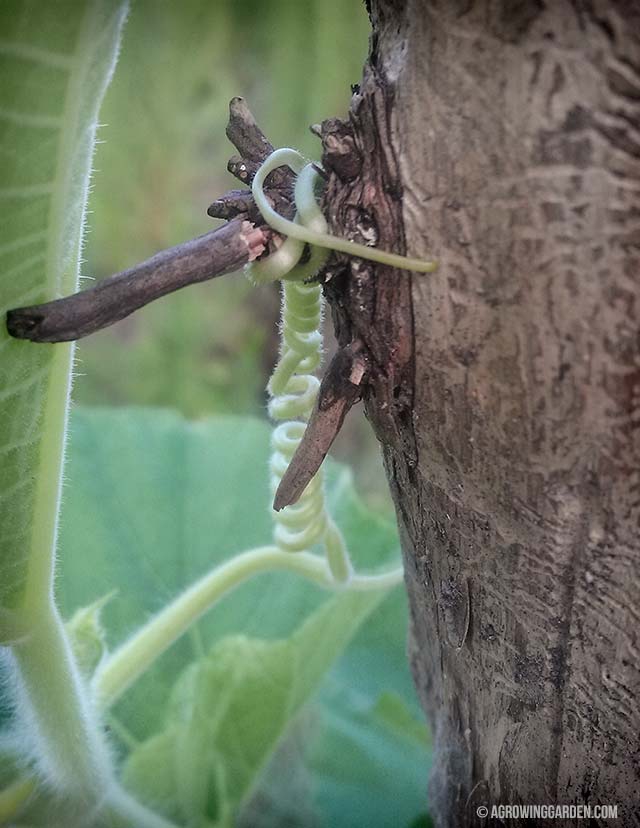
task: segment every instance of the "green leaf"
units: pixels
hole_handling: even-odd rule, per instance
[[[380,593],[350,593],[327,601],[289,639],[270,641],[232,635],[216,644],[209,655],[191,665],[180,678],[172,695],[166,733],[133,752],[125,766],[125,783],[157,807],[157,775],[166,761],[173,768],[171,800],[179,805],[179,813],[173,815],[198,826],[234,819],[240,805],[254,786],[257,777],[294,717],[316,689],[338,654],[384,596]]]
[[[427,808],[426,786],[431,760],[431,743],[423,714],[417,702],[406,660],[405,645],[407,621],[406,597],[402,590],[394,590],[382,603],[359,630],[346,652],[333,668],[310,712],[314,716],[305,725],[300,754],[288,757],[288,764],[265,773],[242,826],[253,828],[279,828],[284,824],[350,828],[354,825],[382,828],[392,825],[404,828],[425,815]],[[313,794],[298,793],[293,803],[289,796],[289,782],[294,768],[300,778],[302,767]],[[366,511],[351,509],[351,520],[366,519]],[[315,815],[313,823],[307,815],[311,806]]]
[[[5,0],[0,11],[0,198],[3,219],[0,225],[0,315],[3,320],[8,309],[40,302],[73,292],[77,288],[79,256],[98,108],[113,68],[124,6],[114,0],[64,0],[54,3],[33,3],[26,0]],[[29,583],[37,593],[48,588],[55,539],[72,350],[71,345],[45,346],[10,339],[3,323],[0,328],[0,605],[7,610],[18,610]]]
[[[385,692],[378,698],[372,711],[372,718],[384,726],[397,737],[427,748],[430,741],[424,722],[419,721],[411,711],[402,697],[395,693]]]
[[[117,645],[177,593],[220,562],[245,549],[268,542],[271,532],[268,485],[269,428],[265,423],[246,418],[222,417],[194,423],[168,411],[76,409],[73,413],[67,479],[61,525],[61,574],[57,590],[66,614],[117,586],[118,594],[102,611],[110,645]],[[331,671],[311,707],[293,719],[243,806],[248,825],[282,825],[290,815],[306,825],[351,826],[350,811],[367,813],[372,827],[389,825],[375,814],[388,817],[398,791],[403,800],[398,812],[410,819],[424,811],[428,750],[409,723],[421,719],[405,655],[407,610],[404,592],[397,588],[377,606]],[[178,675],[185,695],[187,676],[204,675],[204,685],[230,686],[256,662],[255,650],[276,653],[286,646],[312,612],[324,613],[328,595],[295,575],[280,572],[261,576],[244,584],[213,609],[136,683],[114,709],[111,732],[122,735],[122,750],[134,754],[129,764],[129,779],[167,815],[179,818],[187,784],[179,797],[175,753],[178,734],[188,732],[167,714],[171,697],[184,699],[174,687]],[[398,557],[396,529],[366,508],[355,494],[348,471],[330,464],[328,478],[329,502],[349,544],[358,571],[374,571]],[[195,750],[186,752],[212,771],[207,780],[194,773],[194,795],[205,813],[223,818],[222,803],[237,802],[238,794],[215,794],[223,789],[224,769],[204,750],[204,760]],[[337,785],[336,775],[343,770],[340,751],[344,751],[346,765],[370,755],[354,788]],[[217,691],[208,714],[232,720],[225,694]],[[267,715],[269,695],[255,693],[255,716]],[[254,761],[265,736],[257,729]],[[293,777],[300,796],[293,802],[289,792]],[[220,641],[214,662],[208,653]],[[224,662],[228,675],[215,667]],[[210,725],[226,733],[221,722]]]
[[[55,805],[46,809],[46,825],[57,824],[56,812],[63,812],[62,825],[75,825],[75,812],[84,826],[101,819],[101,811],[147,826],[167,825],[124,795],[115,783],[110,754],[92,710],[52,594],[59,501],[73,350],[70,345],[46,346],[11,340],[2,324],[0,334],[0,588],[0,641],[13,643],[11,657],[2,660],[3,680],[3,715],[13,714],[13,739],[6,738],[7,746],[19,752],[20,767],[34,766],[35,778],[21,781],[2,793],[4,817],[13,823],[16,812],[43,779]],[[80,250],[99,105],[114,67],[126,5],[118,0],[63,0],[43,5],[26,0],[6,0],[0,10],[0,191],[3,219],[0,229],[0,315],[11,308],[57,298],[77,289]]]
[[[222,417],[193,423],[171,412],[140,409],[76,409],[72,419],[64,507],[61,519],[59,601],[67,618],[78,608],[117,588],[119,595],[104,608],[103,617],[110,647],[120,643],[178,593],[219,563],[246,549],[269,542],[272,524],[268,495],[269,426],[250,418]],[[205,615],[189,636],[172,647],[117,705],[114,713],[138,740],[151,736],[163,722],[165,706],[176,676],[195,658],[203,655],[214,640],[240,632],[251,637],[287,637],[327,595],[298,576],[280,572],[267,574],[245,584]],[[395,528],[364,509],[354,493],[349,472],[334,467],[329,481],[330,501],[349,542],[358,570],[374,569],[395,560],[397,541]]]
[[[360,695],[334,677],[321,696],[320,721],[317,728],[317,736],[308,747],[306,762],[316,782],[316,800],[324,816],[324,824],[333,828],[347,828],[351,825],[384,826],[407,826],[427,809],[426,785],[430,762],[429,742],[426,725],[406,698],[385,694],[372,704],[368,698]]]

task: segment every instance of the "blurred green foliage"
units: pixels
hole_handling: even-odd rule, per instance
[[[264,828],[287,825],[330,828],[409,826],[426,806],[424,787],[432,747],[415,695],[405,651],[407,618],[406,595],[399,585],[387,593],[338,591],[334,596],[290,572],[268,572],[245,582],[205,613],[188,632],[163,653],[113,707],[107,720],[123,760],[125,785],[154,808],[189,826],[227,826],[241,806],[241,825]],[[86,666],[105,645],[113,648],[197,578],[240,552],[269,541],[273,522],[267,506],[270,427],[256,418],[219,416],[193,423],[172,412],[147,409],[76,409],[71,419],[66,492],[60,527],[59,601],[65,617],[72,617],[73,640]],[[390,568],[398,558],[395,526],[361,503],[347,468],[327,462],[328,507],[343,532],[358,573]],[[105,604],[98,624],[97,604]]]
[[[159,250],[210,229],[214,223],[205,215],[208,204],[219,194],[239,184],[226,172],[226,162],[234,151],[224,135],[229,101],[235,94],[244,96],[266,134],[275,145],[290,145],[317,157],[320,143],[307,128],[327,116],[346,114],[353,84],[359,80],[368,45],[368,21],[362,0],[182,0],[133,0],[117,71],[101,111],[101,145],[97,150],[84,273],[100,277],[129,266]],[[278,300],[276,288],[251,289],[243,278],[229,277],[175,294],[81,344],[74,399],[84,403],[145,404],[175,407],[190,418],[216,412],[258,412],[263,406],[263,387],[276,353]]]

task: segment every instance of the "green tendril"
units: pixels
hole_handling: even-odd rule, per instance
[[[437,262],[417,259],[384,251],[329,234],[325,220],[316,203],[313,185],[319,176],[313,164],[308,163],[300,153],[290,148],[281,148],[273,152],[265,161],[255,175],[252,186],[254,200],[264,219],[277,232],[288,237],[284,244],[288,246],[286,253],[281,255],[277,261],[293,259],[289,269],[295,266],[302,250],[290,242],[295,241],[348,254],[397,268],[424,273],[433,272],[437,267]],[[265,179],[275,168],[287,165],[298,175],[295,194],[297,214],[293,221],[284,218],[271,207],[263,191]],[[251,265],[249,271],[250,275],[259,274],[262,265],[270,260],[272,256]],[[294,258],[297,249],[301,252]],[[282,274],[273,278],[283,278]]]
[[[256,283],[278,278],[283,280],[281,322],[282,339],[279,360],[268,385],[270,417],[279,424],[273,429],[270,465],[272,494],[274,494],[302,438],[317,397],[320,382],[314,375],[322,360],[323,340],[321,330],[323,303],[321,286],[303,281],[316,273],[327,257],[329,250],[312,245],[308,261],[298,265],[306,240],[289,237],[273,255],[247,265],[247,275]],[[326,508],[322,468],[310,482],[297,503],[274,513],[274,542],[278,549],[292,553],[304,553],[319,543],[324,548],[330,572],[336,583],[346,584],[352,576],[352,566],[342,534],[330,517]],[[256,174],[257,187],[263,198],[261,183],[273,167],[288,162],[297,174],[295,188],[296,216],[291,224],[320,238],[326,233],[327,223],[317,204],[314,191],[318,176],[316,169],[293,150],[278,150],[269,157]]]
[[[314,374],[321,362],[323,342],[321,328],[323,298],[320,285],[304,282],[318,271],[332,249],[393,266],[425,272],[433,271],[435,264],[381,251],[328,234],[326,221],[317,203],[315,189],[319,176],[317,169],[295,150],[284,148],[273,152],[257,171],[253,183],[253,196],[262,215],[272,228],[288,237],[273,254],[247,265],[246,274],[255,284],[283,279],[281,324],[282,338],[279,360],[268,386],[270,397],[269,414],[278,424],[272,433],[271,483],[274,494],[300,443],[317,397],[319,383]],[[344,537],[327,512],[321,468],[308,485],[296,504],[287,507],[274,515],[274,542],[281,551],[299,553],[307,551],[317,544],[323,546],[329,569],[336,583],[347,584],[352,577],[353,570]],[[290,221],[277,214],[267,201],[263,188],[266,177],[273,169],[287,164],[297,175],[294,192],[296,209],[294,220]],[[305,243],[311,245],[307,263],[299,264]]]

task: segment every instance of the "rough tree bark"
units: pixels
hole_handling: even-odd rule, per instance
[[[401,529],[412,618],[410,650],[416,684],[433,728],[437,752],[429,803],[439,826],[477,825],[476,806],[502,803],[619,804],[621,820],[588,824],[640,825],[640,709],[640,533],[640,2],[577,0],[507,2],[503,0],[371,0],[372,36],[370,57],[348,120],[323,123],[329,218],[336,232],[392,249],[440,257],[439,272],[417,277],[358,261],[338,263],[327,286],[340,341],[362,338],[372,355],[372,381],[366,393],[366,409],[381,442]]]

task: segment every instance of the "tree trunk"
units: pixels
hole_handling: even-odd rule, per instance
[[[355,260],[338,265],[327,287],[340,342],[362,338],[375,364],[365,406],[382,445],[401,530],[411,611],[411,660],[418,690],[433,729],[437,755],[430,785],[430,808],[438,826],[517,823],[478,820],[477,806],[505,804],[618,805],[618,822],[594,819],[583,824],[639,826],[640,776],[640,674],[640,103],[640,3],[631,1],[371,0],[372,51],[347,122],[327,121],[323,126],[326,165],[330,171],[326,208],[338,233],[417,256],[435,254],[441,263],[435,275],[415,276]],[[559,826],[576,822],[539,819],[535,824]]]

